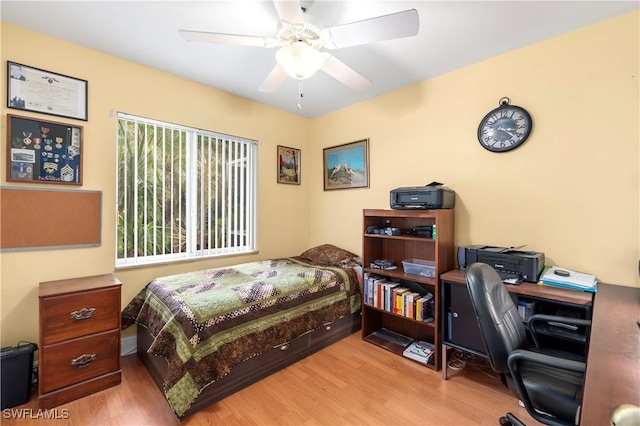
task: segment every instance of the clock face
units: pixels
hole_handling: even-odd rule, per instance
[[[488,113],[482,120],[478,128],[478,139],[481,145],[486,149],[493,152],[504,152],[512,150],[524,143],[531,133],[532,127],[532,121],[530,116],[526,110],[517,106],[505,104]]]

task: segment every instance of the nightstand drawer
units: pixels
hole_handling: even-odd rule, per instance
[[[119,329],[110,332],[99,334],[45,347],[44,356],[47,367],[42,373],[40,379],[41,393],[49,392],[111,372],[119,370]]]
[[[114,287],[105,289],[88,291],[43,298],[41,302],[41,317],[43,340],[42,344],[46,345],[103,331],[119,328],[120,304],[120,287]]]

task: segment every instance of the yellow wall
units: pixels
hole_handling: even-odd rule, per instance
[[[315,119],[311,123],[315,151],[310,165],[311,213],[311,244],[329,240],[354,251],[361,251],[361,208],[389,208],[389,190],[399,187],[424,185],[432,181],[442,182],[456,191],[455,245],[484,244],[502,246],[527,245],[525,249],[545,252],[547,263],[596,274],[601,281],[630,286],[640,286],[638,275],[639,247],[639,163],[640,118],[639,99],[639,13],[635,12],[588,27],[398,90]],[[534,121],[534,132],[523,146],[509,153],[495,154],[482,148],[475,137],[479,120],[505,96],[528,110]],[[358,140],[370,138],[370,188],[322,192],[322,148]]]
[[[103,191],[102,225],[102,245],[97,248],[5,252],[1,253],[1,346],[14,345],[21,340],[38,341],[38,313],[37,292],[38,282],[114,272],[115,234],[115,118],[109,115],[110,110],[118,111],[259,140],[258,237],[260,253],[253,255],[117,271],[116,276],[123,282],[122,301],[124,306],[151,278],[182,271],[300,253],[307,248],[309,193],[299,186],[276,184],[276,145],[302,148],[302,183],[306,180],[310,171],[303,169],[309,149],[309,120],[165,73],[7,24],[2,22],[1,57],[3,64],[8,60],[88,80],[89,120],[85,122],[8,109],[3,105],[1,110],[2,136],[0,171],[3,186],[7,184],[4,156],[6,149],[6,113],[29,116],[84,126],[83,186],[69,188]],[[2,65],[0,81],[6,81],[6,65]],[[6,99],[6,85],[2,84],[2,99]],[[43,208],[42,220],[46,220],[46,209]],[[39,185],[46,188],[62,186]]]
[[[123,284],[123,306],[151,279],[161,275],[264,258],[296,254],[312,245],[327,242],[361,253],[362,208],[387,208],[390,188],[421,185],[437,179],[456,190],[456,244],[521,245],[546,253],[548,262],[594,273],[603,281],[638,287],[640,177],[638,53],[639,15],[635,12],[396,91],[312,120],[308,120],[161,72],[4,23],[1,29],[1,58],[89,80],[89,122],[83,122],[1,108],[2,138],[1,152],[6,152],[6,113],[10,113],[84,125],[84,189],[103,191],[102,247],[97,248],[1,253],[1,345],[13,345],[22,340],[38,341],[37,286],[42,281],[113,272],[115,221],[115,119],[109,116],[110,109],[259,140],[258,234],[260,253],[253,255],[116,271]],[[493,154],[481,148],[475,137],[478,121],[505,96],[529,110],[536,124],[532,136],[521,148],[507,154]],[[370,137],[371,188],[323,192],[322,187],[322,148],[357,140]],[[302,148],[302,186],[276,184],[276,144]],[[0,165],[3,186],[6,172],[4,160]],[[6,66],[2,66],[0,81],[6,81]],[[2,97],[6,99],[6,85],[2,85]]]

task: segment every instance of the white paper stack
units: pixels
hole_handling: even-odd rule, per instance
[[[555,266],[545,267],[541,280],[542,284],[560,287],[590,292],[597,292],[597,278],[593,275],[579,272]]]

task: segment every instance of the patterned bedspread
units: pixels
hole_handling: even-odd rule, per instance
[[[297,257],[262,261],[168,276],[152,280],[122,311],[122,329],[136,323],[147,328],[154,338],[149,353],[165,358],[168,363],[168,372],[164,382],[165,396],[177,415],[181,417],[204,388],[229,373],[233,366],[275,347],[286,343],[360,309],[360,297],[357,276],[353,269],[315,265]]]

